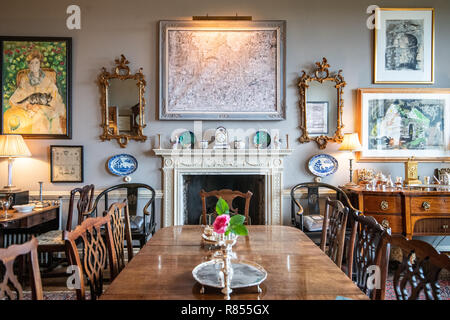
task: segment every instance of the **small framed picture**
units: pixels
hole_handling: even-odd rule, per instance
[[[429,84],[434,83],[434,8],[380,8],[376,10],[375,18],[374,45],[374,83],[406,83]]]
[[[307,129],[308,134],[314,135],[317,134],[328,134],[328,113],[329,105],[328,101],[308,101],[306,104]]]
[[[132,127],[132,116],[130,115],[119,115],[118,118],[118,124],[119,132],[130,132]]]
[[[50,146],[51,174],[51,183],[68,182],[77,182],[81,183],[84,179],[83,164],[83,146],[68,146],[64,145],[59,146],[54,145]]]

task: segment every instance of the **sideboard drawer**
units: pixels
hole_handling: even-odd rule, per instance
[[[34,215],[29,217],[27,223],[27,227],[32,227],[40,224],[57,218],[57,214],[56,210],[50,210],[52,211],[43,212],[39,214]]]
[[[391,229],[391,233],[394,234],[401,234],[403,231],[402,216],[400,215],[396,215],[376,214],[367,214],[370,216],[374,217],[377,221],[379,223],[383,225],[387,222],[389,226]]]
[[[419,220],[415,223],[414,228],[414,234],[421,234],[425,235],[430,234],[437,234],[450,235],[450,218],[430,218],[426,219]]]
[[[438,213],[449,214],[450,212],[450,197],[411,197],[411,213],[414,214],[440,214]]]
[[[401,198],[399,197],[372,195],[364,195],[363,202],[364,200],[364,212],[371,213],[402,213],[401,202]]]

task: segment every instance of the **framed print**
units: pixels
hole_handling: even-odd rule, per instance
[[[307,127],[308,134],[328,134],[328,123],[329,105],[328,101],[307,101],[306,106],[307,113],[306,111],[307,122],[308,126]]]
[[[130,132],[132,128],[132,115],[119,115],[118,120],[118,125],[119,131],[121,131]]]
[[[412,88],[387,88],[379,89],[371,88],[369,89],[358,89],[358,114],[359,136],[362,144],[362,148],[358,155],[358,160],[370,162],[397,161],[402,162],[413,156],[419,161],[437,162],[450,161],[450,89]]]
[[[159,120],[285,120],[285,69],[286,51],[285,47],[286,21],[241,21],[234,20],[222,21],[160,21],[160,81]]]
[[[0,65],[1,83],[1,99],[2,111],[0,119],[2,134],[20,134],[25,138],[48,139],[71,139],[71,38],[25,37],[0,37],[0,43],[1,61]]]
[[[374,33],[374,83],[406,83],[429,84],[434,83],[434,8],[381,8],[376,10],[375,18],[376,26]]]
[[[84,177],[83,166],[83,146],[62,146],[50,145],[51,175],[51,183],[64,182],[83,182]]]

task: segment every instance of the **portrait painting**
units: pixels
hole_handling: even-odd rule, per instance
[[[450,89],[360,89],[360,117],[362,121],[360,135],[362,142],[362,157],[369,157],[408,158],[412,156],[419,158],[430,158],[435,157],[436,161],[449,156],[450,120]]]
[[[27,138],[62,139],[71,137],[71,80],[71,38],[12,38],[1,38],[1,70],[2,104],[1,129],[2,134],[20,134]]]
[[[374,71],[375,83],[434,83],[434,9],[383,9],[376,10],[376,21],[375,36]]]
[[[214,21],[160,21],[160,119],[179,120],[187,119],[196,120],[281,120],[285,119],[285,21],[221,21],[220,25]]]

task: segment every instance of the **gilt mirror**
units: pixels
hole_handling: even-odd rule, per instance
[[[98,79],[101,92],[102,123],[103,133],[100,137],[102,141],[116,139],[120,146],[124,148],[128,144],[129,140],[144,141],[148,138],[143,134],[143,130],[146,126],[144,119],[144,110],[145,102],[144,95],[146,82],[141,67],[136,74],[131,74],[128,66],[129,62],[123,54],[120,59],[115,60],[116,65],[110,74],[104,67]]]
[[[343,138],[342,129],[344,126],[342,122],[343,104],[342,93],[346,84],[343,78],[341,69],[337,74],[329,74],[329,65],[325,57],[321,62],[316,62],[316,69],[313,73],[309,75],[303,70],[299,82],[300,98],[301,120],[300,129],[302,130],[302,134],[299,140],[302,143],[313,141],[317,143],[320,149],[324,149],[329,142],[342,142]]]

